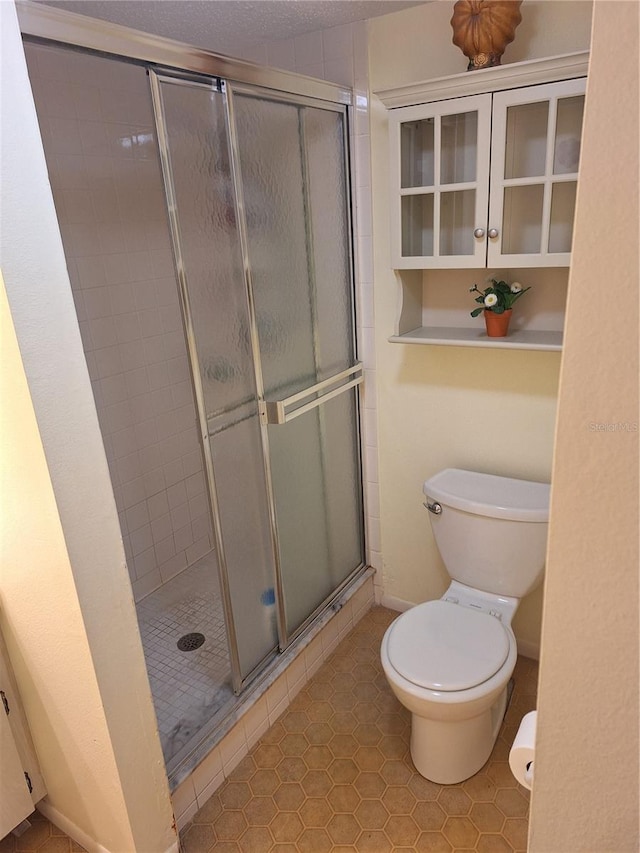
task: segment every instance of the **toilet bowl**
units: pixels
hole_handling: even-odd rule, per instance
[[[411,756],[418,772],[432,781],[442,784],[455,784],[475,774],[489,759],[507,707],[508,686],[517,658],[517,645],[510,623],[522,596],[539,584],[543,573],[548,517],[549,485],[453,469],[447,469],[423,484],[435,539],[452,581],[443,598],[417,605],[399,616],[387,629],[381,645],[381,662],[390,687],[400,702],[412,713]]]

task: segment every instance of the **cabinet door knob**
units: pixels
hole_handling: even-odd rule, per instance
[[[482,228],[476,228],[473,233],[476,238],[480,239],[484,237],[485,235],[485,230]]]
[[[488,232],[488,236],[491,238],[495,238],[498,237],[499,233],[498,229],[494,228],[490,228]]]

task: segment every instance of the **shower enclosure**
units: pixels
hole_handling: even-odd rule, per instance
[[[127,46],[129,61],[51,45],[26,44],[26,52],[69,271],[119,512],[168,772],[207,738],[235,702],[364,570],[358,391],[363,372],[356,358],[346,93],[326,84],[277,87],[278,75],[244,84],[226,75],[165,67]]]

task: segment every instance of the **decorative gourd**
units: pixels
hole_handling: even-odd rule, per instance
[[[522,19],[520,11],[522,0],[459,0],[455,3],[451,24],[454,33],[453,42],[470,60],[467,70],[471,70],[499,65],[506,46],[514,40],[516,28]]]

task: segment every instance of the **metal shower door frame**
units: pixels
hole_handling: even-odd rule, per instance
[[[350,199],[347,109],[345,105],[245,84],[238,84],[188,72],[149,68],[149,77],[179,293],[183,316],[207,480],[231,667],[232,684],[235,694],[240,693],[273,658],[272,650],[248,674],[242,675],[223,534],[210,439],[214,433],[210,428],[205,406],[187,277],[181,245],[179,221],[160,86],[162,82],[206,88],[223,99],[238,236],[242,264],[259,421],[273,564],[275,572],[277,629],[279,650],[284,652],[318,614],[349,582],[355,573],[363,568],[364,562],[293,632],[288,634],[271,464],[268,425],[282,424],[360,385],[364,379],[362,365],[357,361],[348,368],[282,400],[266,400],[246,223],[246,210],[235,121],[233,100],[236,93],[294,105],[326,109],[342,114],[346,210],[349,234],[353,234]],[[352,322],[352,351],[356,353],[353,248],[349,240],[350,307]]]

